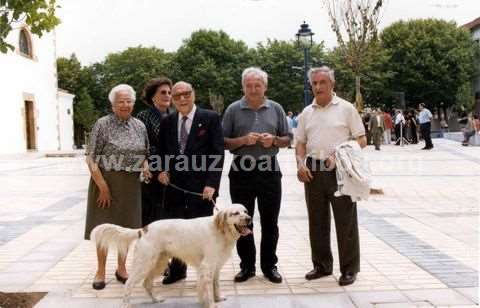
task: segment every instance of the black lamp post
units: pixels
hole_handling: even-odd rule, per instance
[[[306,23],[305,20],[301,26],[296,35],[298,45],[303,48],[304,52],[304,107],[310,104],[311,100],[309,87],[308,80],[308,74],[309,50],[313,44],[313,40],[312,38],[314,34]]]

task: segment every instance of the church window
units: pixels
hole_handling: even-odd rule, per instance
[[[23,28],[20,32],[19,41],[19,49],[22,54],[26,56],[31,57],[33,56],[32,52],[32,48],[30,34],[24,29]]]

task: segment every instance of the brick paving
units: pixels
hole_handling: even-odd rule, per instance
[[[355,284],[345,287],[338,286],[337,281],[339,277],[335,235],[332,228],[332,245],[335,262],[333,276],[306,282],[303,275],[311,268],[306,211],[302,184],[297,181],[293,150],[283,150],[279,157],[283,174],[283,199],[280,219],[279,270],[284,275],[284,282],[278,285],[269,283],[260,274],[246,283],[236,284],[231,280],[238,269],[239,260],[235,252],[222,271],[221,282],[223,293],[229,298],[221,307],[255,307],[261,305],[278,307],[478,307],[478,260],[480,147],[461,147],[458,143],[446,140],[435,140],[435,150],[422,152],[419,145],[401,147],[385,146],[378,152],[369,147],[365,150],[374,178],[375,186],[382,188],[385,195],[372,195],[368,201],[359,203],[359,223],[361,243],[361,271]],[[36,306],[41,307],[116,307],[120,302],[123,287],[113,277],[116,262],[113,254],[108,258],[107,287],[102,291],[93,291],[91,287],[96,261],[94,246],[83,238],[83,234],[88,173],[83,157],[65,158],[45,158],[37,153],[0,157],[0,292],[45,291],[50,293]],[[185,281],[166,287],[155,281],[155,291],[168,298],[165,303],[154,305],[148,303],[146,295],[140,286],[135,289],[134,296],[138,307],[198,307],[195,296],[195,272],[190,270]],[[225,170],[218,204],[228,204],[228,178]],[[260,233],[257,213],[255,234]]]

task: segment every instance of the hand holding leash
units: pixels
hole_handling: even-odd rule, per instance
[[[193,195],[201,197],[204,199],[207,199],[212,202],[213,206],[214,206],[214,210],[219,211],[218,207],[217,207],[213,197],[213,193],[215,192],[215,189],[208,186],[205,186],[204,191],[203,193],[200,193],[187,190],[180,187],[170,182],[164,185],[166,185],[171,187],[184,193]],[[206,191],[209,193],[211,192],[211,196],[212,196],[211,198],[204,198],[205,189],[208,188],[209,188],[213,190],[213,192],[209,191],[211,190]]]
[[[211,187],[207,186],[205,186],[203,192],[202,198],[205,199],[209,199],[207,200],[211,201],[213,200],[213,196],[215,192],[215,189]]]

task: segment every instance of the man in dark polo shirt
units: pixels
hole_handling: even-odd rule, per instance
[[[242,74],[242,87],[245,96],[230,105],[224,113],[223,124],[225,147],[235,154],[229,174],[232,203],[241,203],[247,208],[249,215],[253,217],[256,198],[257,200],[262,232],[260,261],[262,271],[267,279],[275,283],[281,283],[282,279],[276,268],[277,260],[276,251],[279,234],[278,225],[278,219],[281,201],[281,174],[276,157],[280,147],[287,147],[290,143],[288,125],[284,111],[281,105],[265,97],[268,83],[268,74],[260,69],[251,67],[244,70]],[[237,245],[237,251],[241,260],[240,266],[241,270],[235,277],[235,282],[244,282],[255,275],[255,267],[256,251],[253,234],[239,238]],[[253,223],[249,228],[253,229]]]
[[[296,142],[297,176],[301,182],[305,183],[305,196],[308,210],[310,242],[312,255],[313,270],[304,275],[307,280],[317,279],[332,274],[333,260],[330,243],[330,225],[331,217],[330,204],[333,211],[337,237],[341,276],[338,283],[342,286],[353,284],[360,269],[360,253],[356,204],[349,195],[336,196],[337,184],[335,165],[335,151],[336,147],[346,141],[355,139],[362,148],[366,146],[365,130],[360,115],[352,104],[335,95],[333,91],[335,83],[334,72],[329,68],[325,66],[318,68],[312,68],[308,75],[315,98],[312,103],[304,109],[299,117],[298,125],[295,134]]]

